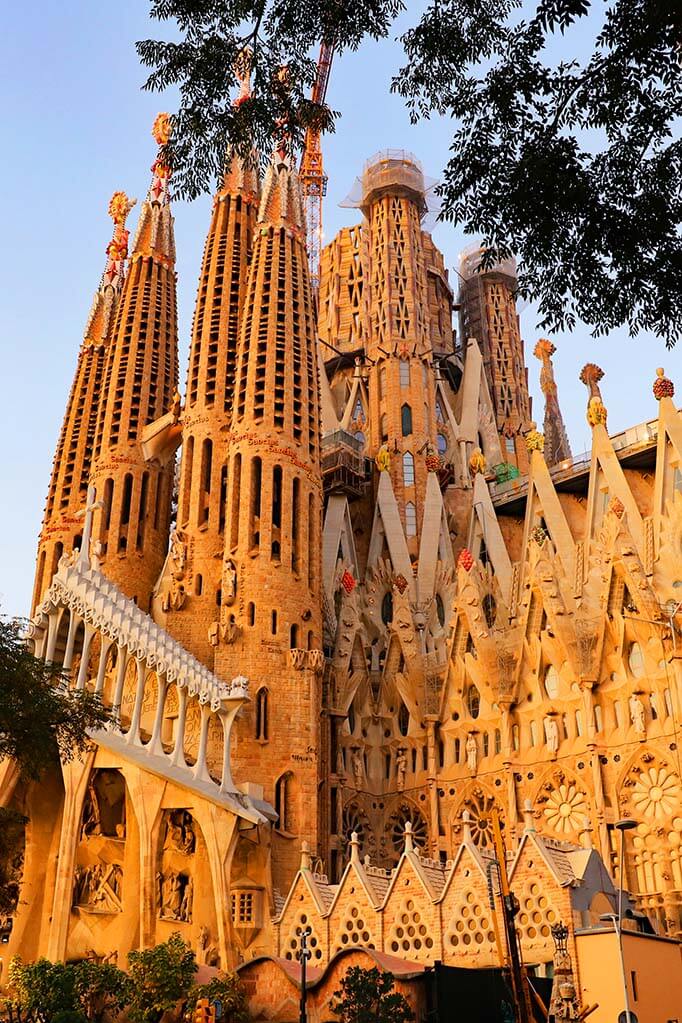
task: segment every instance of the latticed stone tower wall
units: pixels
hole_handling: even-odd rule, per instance
[[[178,535],[187,552],[187,599],[180,610],[170,610],[166,623],[178,640],[210,667],[214,659],[208,631],[218,615],[227,506],[228,447],[239,331],[257,210],[259,185],[257,171],[234,157],[214,201],[211,222],[204,250],[193,327],[183,425],[183,441],[178,508]]]
[[[79,546],[83,523],[80,514],[85,503],[102,394],[106,359],[114,328],[116,311],[123,282],[128,236],[125,221],[131,205],[124,193],[119,192],[111,199],[110,212],[115,222],[114,236],[107,249],[107,264],[88,319],[55,455],[39,546],[32,607],[33,612],[51,581],[62,553]]]
[[[314,317],[305,244],[305,230],[298,181],[285,162],[276,156],[265,177],[246,292],[238,352],[229,453],[225,549],[220,627],[215,636],[217,674],[226,678],[248,667],[254,699],[239,724],[234,762],[239,776],[264,782],[266,798],[274,803],[280,815],[279,833],[296,833],[316,848],[319,723],[319,672],[321,668],[321,539],[322,493],[319,445],[319,402]],[[282,883],[293,875],[299,857],[290,840],[282,839],[273,858],[276,880]]]
[[[172,409],[178,377],[175,253],[172,218],[165,188],[159,192],[156,172],[151,191],[142,207],[128,273],[119,304],[115,333],[108,358],[95,445],[95,461],[91,478],[104,505],[97,518],[95,532],[102,546],[101,561],[105,574],[146,611],[149,607],[153,590],[166,557],[173,483],[173,462],[145,461],[140,441],[144,427]]]
[[[532,414],[524,354],[515,299],[516,280],[513,262],[509,261],[490,271],[479,273],[473,271],[481,255],[478,250],[473,254],[464,256],[461,263],[462,281],[460,293],[464,337],[474,336],[480,344],[503,451],[507,461],[518,466],[523,471],[527,470],[527,454],[521,434],[528,429]]]

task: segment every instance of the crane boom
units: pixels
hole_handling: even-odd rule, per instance
[[[327,176],[324,171],[321,143],[321,134],[319,129],[308,127],[306,131],[299,173],[303,196],[307,227],[307,243],[312,285],[315,297],[319,288],[320,258],[322,243],[322,201],[327,189]],[[334,52],[334,45],[322,42],[317,65],[317,72],[311,95],[312,103],[323,104],[325,100]]]

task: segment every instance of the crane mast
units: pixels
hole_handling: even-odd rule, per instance
[[[316,298],[319,288],[320,264],[320,256],[322,244],[322,203],[327,187],[327,176],[324,171],[321,143],[321,133],[319,129],[308,127],[305,134],[304,145],[300,164],[299,175],[303,196],[307,227],[307,245],[313,291]],[[325,100],[334,51],[334,44],[322,42],[317,65],[317,73],[311,96],[311,102],[322,105]]]

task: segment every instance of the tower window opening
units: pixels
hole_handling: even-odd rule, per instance
[[[190,504],[192,489],[193,456],[194,450],[194,437],[189,437],[185,451],[184,464],[184,474],[183,499],[179,517],[182,524],[186,524],[189,518]]]
[[[443,600],[440,594],[437,594],[435,599],[437,616],[440,626],[443,627],[445,626],[445,609]]]
[[[407,736],[409,729],[409,721],[410,717],[408,709],[402,701],[398,713],[398,727],[401,735]]]
[[[281,528],[282,502],[282,468],[277,465],[273,469],[272,509],[272,526],[276,528]]]
[[[445,456],[448,446],[448,442],[447,438],[443,433],[439,432],[437,435],[437,448],[438,452],[441,457]]]
[[[254,602],[250,602],[247,606],[247,617],[248,625],[252,628],[255,624],[255,617],[256,611]]]
[[[414,537],[417,533],[417,521],[416,508],[414,502],[408,502],[405,507],[406,535],[409,537]]]
[[[399,363],[399,371],[400,387],[406,388],[410,386],[410,365],[409,360],[401,359]]]
[[[401,424],[402,436],[406,437],[411,435],[413,431],[412,416],[412,411],[409,404],[403,404],[401,408]]]
[[[269,737],[268,704],[268,689],[264,687],[259,689],[256,698],[256,739],[262,741],[267,741]]]
[[[461,749],[461,740],[457,737],[454,742],[454,759],[456,764],[460,763]]]
[[[198,597],[202,595],[203,587],[203,579],[202,575],[198,573],[195,578],[195,593]]]
[[[298,573],[300,569],[300,479],[294,478],[292,484],[292,535],[291,566],[293,571]]]
[[[231,549],[235,550],[238,545],[239,539],[239,505],[241,478],[241,464],[242,458],[241,454],[237,454],[234,459],[232,469],[231,505],[230,510],[230,539]]]
[[[258,550],[260,543],[261,490],[262,478],[262,462],[260,457],[256,457],[252,459],[251,468],[250,514],[250,534],[249,545],[252,550]]]
[[[316,581],[316,559],[318,555],[317,532],[315,528],[315,506],[313,493],[310,493],[308,503],[308,585],[311,590],[314,589]]]
[[[290,649],[297,649],[299,642],[299,626],[295,623],[290,626]]]
[[[215,601],[217,607],[220,607],[222,603],[222,591],[219,587],[216,591],[216,597]]]
[[[223,535],[225,527],[227,504],[227,484],[228,474],[227,465],[225,464],[221,467],[220,484],[219,509],[219,533]]]
[[[209,439],[205,439],[202,444],[201,463],[201,476],[199,502],[198,525],[203,525],[207,523],[209,516],[209,502],[211,491],[212,465],[212,441]]]
[[[466,704],[469,714],[472,719],[477,719],[480,712],[480,693],[475,684],[471,684],[468,689],[466,695]]]
[[[403,455],[403,482],[405,487],[413,486],[415,482],[414,456],[409,452],[405,452]]]
[[[276,636],[277,632],[278,621],[277,616],[277,611],[273,609],[271,613],[271,634]]]
[[[275,788],[275,810],[278,816],[278,826],[279,830],[290,834],[294,832],[295,824],[293,812],[293,776],[291,772],[287,772],[277,780]]]
[[[130,520],[130,514],[132,493],[133,477],[129,472],[124,478],[124,483],[121,510],[120,522],[122,526],[128,524]]]
[[[113,498],[113,479],[109,478],[105,481],[104,490],[104,494],[103,501],[104,505],[103,514],[103,522],[104,530],[106,531],[110,528]]]
[[[139,510],[136,541],[136,546],[139,551],[143,549],[147,511],[149,484],[149,472],[145,471],[142,475],[141,481]]]
[[[505,439],[505,449],[508,454],[515,455],[515,444],[514,437],[506,436]]]
[[[389,625],[393,619],[393,596],[390,590],[385,593],[385,594],[382,600],[381,611],[382,620],[385,625]]]

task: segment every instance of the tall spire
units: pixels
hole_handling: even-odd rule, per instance
[[[152,168],[152,184],[141,210],[127,276],[121,293],[114,334],[107,359],[102,403],[98,420],[92,481],[104,506],[97,520],[96,533],[102,546],[101,560],[104,572],[145,610],[149,607],[152,590],[163,564],[167,546],[174,465],[153,460],[145,462],[139,440],[144,427],[172,409],[177,389],[177,336],[175,250],[168,192],[169,169],[163,160],[163,148],[168,140],[169,124],[168,115],[158,115],[152,132],[160,150]]]
[[[464,252],[460,261],[460,301],[462,309],[463,336],[475,337],[480,346],[505,460],[523,471],[527,468],[527,452],[523,437],[532,416],[527,373],[516,305],[517,279],[514,259],[508,259],[486,270],[477,270],[482,250],[476,246],[473,251]]]
[[[571,450],[558,399],[558,393],[552,363],[552,357],[556,350],[555,345],[547,339],[541,339],[536,343],[533,353],[542,363],[540,374],[540,386],[545,398],[544,426],[545,448],[545,461],[551,466],[571,457]]]
[[[118,190],[110,200],[108,212],[114,223],[113,236],[106,249],[106,265],[87,320],[83,341],[79,350],[76,370],[55,455],[39,546],[32,609],[34,610],[49,585],[62,553],[80,545],[82,522],[78,515],[87,495],[96,426],[101,402],[105,361],[125,274],[129,233],[125,226],[127,217],[135,202]]]
[[[309,276],[301,198],[297,178],[286,159],[276,154],[265,176],[240,328],[227,477],[227,507],[220,617],[213,628],[216,673],[229,678],[244,664],[263,691],[240,722],[236,757],[246,775],[257,763],[267,798],[279,807],[281,830],[296,834],[316,849],[319,718],[316,674],[321,668],[321,538],[322,494],[319,445],[319,391],[313,303]],[[276,885],[285,883],[299,866],[292,843],[283,842]]]
[[[246,163],[235,155],[228,159],[222,185],[214,199],[210,225],[205,244],[193,324],[183,424],[183,443],[180,476],[176,546],[182,544],[187,558],[183,581],[171,578],[170,568],[160,583],[154,616],[167,612],[166,627],[205,664],[213,665],[213,649],[209,640],[209,626],[216,616],[216,597],[220,589],[225,529],[229,433],[239,332],[259,198],[259,182],[256,159]]]

